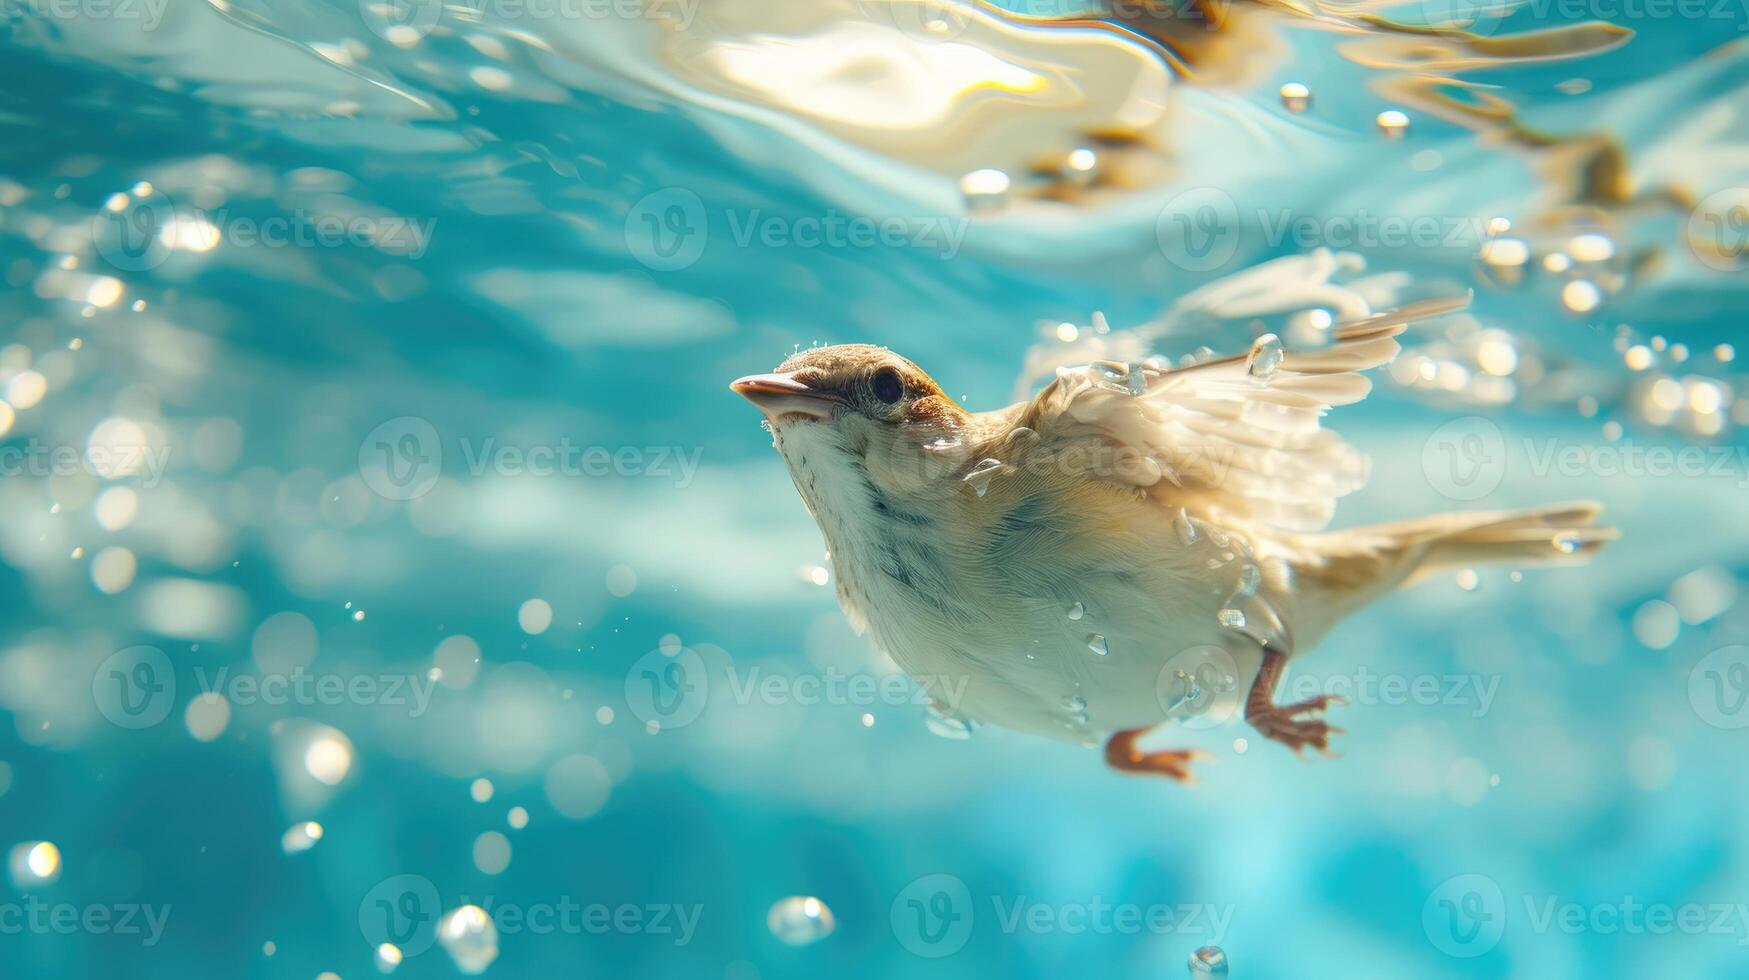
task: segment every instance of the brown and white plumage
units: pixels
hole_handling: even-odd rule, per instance
[[[1107,362],[1068,368],[1030,400],[991,413],[965,413],[918,367],[882,348],[848,344],[798,353],[770,374],[735,383],[772,421],[778,447],[828,543],[843,605],[850,619],[911,674],[943,681],[935,690],[965,690],[963,702],[942,708],[972,719],[1082,742],[1159,723],[1172,709],[1169,680],[1186,656],[1214,657],[1234,670],[1227,694],[1243,690],[1271,652],[1280,659],[1313,645],[1340,617],[1429,569],[1498,558],[1524,563],[1580,560],[1612,535],[1591,525],[1598,508],[1581,503],[1512,514],[1451,515],[1341,532],[1325,532],[1338,498],[1365,483],[1366,458],[1320,423],[1329,408],[1363,399],[1371,385],[1359,372],[1390,360],[1407,322],[1462,306],[1460,301],[1430,301],[1347,324],[1323,350],[1284,351],[1268,338],[1250,353],[1179,367]]]

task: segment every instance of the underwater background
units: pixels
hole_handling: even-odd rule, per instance
[[[676,977],[1733,977],[1749,975],[1749,645],[1748,394],[1734,356],[1749,302],[1749,16],[1740,3],[1407,4],[1381,11],[1401,23],[1467,26],[1469,37],[1382,31],[1360,5],[1130,5],[1124,30],[1092,23],[1100,8],[902,2],[0,0],[0,760],[0,976],[49,978]],[[754,411],[725,386],[815,342],[876,342],[906,354],[973,410],[1000,407],[1069,360],[1243,350],[1266,328],[1295,347],[1375,308],[1474,291],[1470,310],[1417,325],[1369,398],[1328,421],[1373,458],[1373,482],[1339,506],[1339,527],[1439,511],[1597,498],[1623,537],[1581,569],[1466,571],[1380,601],[1291,665],[1289,683],[1345,695],[1337,759],[1297,758],[1239,723],[1183,733],[1216,755],[1194,788],[1117,776],[1094,749],[944,718],[839,613],[820,539]],[[1290,276],[1184,306],[1184,298],[1274,258]],[[1574,27],[1503,53],[1493,40]]]

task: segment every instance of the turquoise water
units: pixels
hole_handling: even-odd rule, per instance
[[[814,975],[1179,977],[1197,949],[1220,946],[1234,977],[1730,977],[1749,970],[1745,554],[1749,405],[1738,393],[1749,131],[1741,8],[1458,10],[1494,37],[1597,16],[1637,32],[1627,45],[1578,60],[1501,67],[1471,75],[1539,134],[1612,133],[1628,161],[1614,200],[1574,192],[1567,178],[1596,159],[1462,128],[1368,86],[1394,74],[1344,57],[1351,34],[1273,21],[1239,66],[1206,61],[1195,83],[1170,77],[1145,45],[1091,28],[1001,34],[936,37],[897,4],[662,6],[630,15],[528,6],[383,9],[309,0],[218,5],[0,4],[0,434],[0,847],[0,974],[23,977],[284,978],[453,975],[771,978]],[[1342,527],[1442,510],[1599,499],[1623,538],[1581,569],[1479,568],[1425,583],[1354,616],[1294,667],[1289,681],[1346,695],[1338,759],[1298,760],[1241,723],[1171,733],[1216,755],[1194,788],[1112,775],[1094,748],[939,721],[839,612],[819,537],[754,411],[725,386],[817,341],[882,343],[909,356],[973,409],[998,408],[1058,360],[1244,349],[1263,327],[1303,341],[1316,316],[1469,291],[1471,313],[1418,326],[1369,399],[1328,420],[1373,459],[1372,482],[1338,508]],[[1167,311],[1191,292],[1273,258],[1336,252],[1362,257],[1328,288],[1261,307]],[[1136,140],[1091,141],[1111,65],[1129,65],[1137,106],[1172,107]],[[1086,136],[1099,161],[1090,189],[1050,156]],[[967,204],[961,174],[1012,170],[1008,194]],[[1074,92],[1065,123],[1040,111],[1046,84]],[[993,73],[1012,89],[943,86],[960,71]],[[676,54],[651,49],[650,23],[675,24]],[[1404,110],[1408,133],[1388,139],[1376,116]],[[1288,81],[1311,89],[1303,112],[1282,104]]]

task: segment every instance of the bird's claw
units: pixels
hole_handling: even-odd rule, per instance
[[[1303,700],[1290,705],[1279,706],[1278,710],[1289,717],[1297,719],[1302,715],[1323,712],[1332,704],[1344,705],[1348,703],[1347,699],[1339,695],[1325,694]]]
[[[1333,726],[1319,719],[1303,719],[1295,716],[1313,710],[1300,704],[1279,708],[1253,716],[1250,721],[1260,734],[1286,745],[1298,754],[1309,745],[1327,756],[1331,756],[1328,745],[1330,736],[1345,733],[1344,729]]]
[[[1136,747],[1136,742],[1147,729],[1137,729],[1114,733],[1106,744],[1105,753],[1107,764],[1117,771],[1137,775],[1163,775],[1186,785],[1194,785],[1196,780],[1189,767],[1191,763],[1199,761],[1213,762],[1213,755],[1198,749],[1144,752]]]
[[[1332,704],[1347,704],[1346,698],[1332,694],[1321,694],[1289,705],[1279,706],[1271,703],[1271,695],[1285,665],[1286,657],[1282,652],[1266,648],[1263,661],[1247,700],[1246,719],[1264,737],[1280,742],[1303,756],[1303,748],[1311,746],[1327,757],[1334,757],[1328,748],[1331,735],[1343,734],[1344,730],[1330,725],[1320,718],[1305,717],[1323,712]]]

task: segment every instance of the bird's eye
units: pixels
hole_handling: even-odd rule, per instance
[[[871,390],[875,397],[884,404],[890,405],[899,401],[904,392],[904,383],[898,371],[890,366],[881,368],[874,373],[871,379]]]

